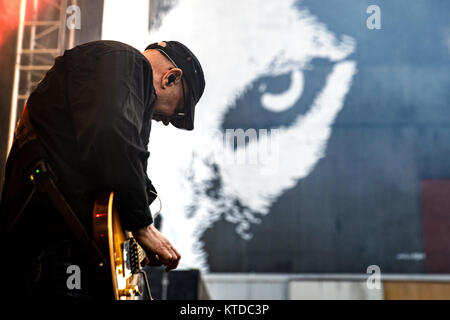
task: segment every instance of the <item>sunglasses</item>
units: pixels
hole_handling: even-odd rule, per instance
[[[181,79],[182,90],[183,94],[183,102],[184,102],[183,106],[183,110],[182,112],[178,112],[170,117],[170,118],[174,119],[181,118],[185,117],[186,105],[186,98],[185,94],[184,83],[183,79]]]

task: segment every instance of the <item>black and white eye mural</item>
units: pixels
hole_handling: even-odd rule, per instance
[[[445,146],[414,124],[445,117],[448,79],[441,62],[448,61],[449,48],[448,23],[444,15],[434,15],[432,21],[421,12],[446,12],[431,3],[423,2],[407,7],[387,1],[380,3],[379,22],[369,11],[370,1],[260,0],[191,0],[169,1],[138,1],[132,6],[106,0],[102,38],[126,42],[141,50],[154,41],[177,40],[185,43],[201,61],[206,79],[205,92],[195,110],[195,131],[188,132],[154,123],[150,135],[148,172],[162,200],[162,231],[182,254],[181,267],[223,272],[365,272],[368,265],[376,263],[386,272],[421,272],[425,269],[420,206],[420,178],[445,176],[448,160],[432,166],[422,162],[434,159],[427,156]],[[117,23],[118,13],[135,18],[125,24]],[[160,206],[156,200],[151,208],[154,213]],[[429,44],[417,44],[418,35]]]

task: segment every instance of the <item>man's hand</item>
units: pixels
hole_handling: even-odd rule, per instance
[[[181,258],[181,256],[178,252],[164,236],[151,224],[151,225],[142,228],[132,233],[137,241],[145,251],[150,261],[150,265],[166,265],[166,271],[176,269]]]

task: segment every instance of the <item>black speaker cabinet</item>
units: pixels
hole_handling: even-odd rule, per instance
[[[209,300],[210,297],[203,279],[202,279],[200,271],[196,269],[184,270],[179,271],[175,270],[167,272],[161,267],[158,268],[145,266],[144,270],[147,274],[153,299],[158,300]]]

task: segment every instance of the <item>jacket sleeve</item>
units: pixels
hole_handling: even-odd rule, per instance
[[[71,109],[72,119],[80,155],[83,166],[90,169],[97,188],[115,191],[115,198],[123,226],[126,230],[133,231],[153,223],[149,208],[150,200],[148,194],[148,185],[150,181],[146,173],[146,165],[149,154],[147,147],[143,140],[142,135],[144,117],[149,107],[148,90],[152,89],[152,73],[150,68],[145,66],[146,61],[133,52],[125,50],[113,50],[81,58],[73,63],[69,68],[67,80],[69,105]]]

